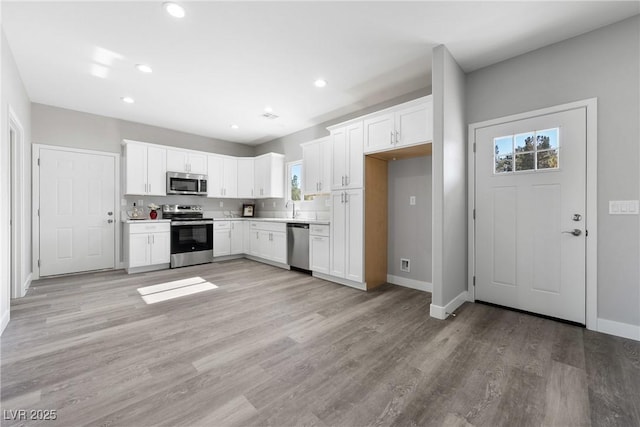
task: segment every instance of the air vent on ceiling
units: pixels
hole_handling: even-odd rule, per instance
[[[275,120],[275,119],[279,118],[279,116],[275,114],[268,112],[266,112],[261,115],[266,118],[271,120]]]

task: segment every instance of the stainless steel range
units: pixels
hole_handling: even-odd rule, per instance
[[[173,268],[212,262],[213,260],[213,219],[209,218],[203,218],[203,211],[202,206],[196,205],[162,205],[162,217],[166,219],[171,219],[171,248],[170,267]]]

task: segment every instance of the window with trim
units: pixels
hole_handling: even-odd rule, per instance
[[[494,159],[494,174],[500,174],[513,172],[547,170],[559,168],[560,147],[559,146],[559,128],[532,131],[519,134],[502,136],[494,139],[494,146],[495,150]]]
[[[287,163],[286,199],[292,201],[300,201],[313,200],[313,196],[305,195],[303,191],[303,164],[302,160]]]

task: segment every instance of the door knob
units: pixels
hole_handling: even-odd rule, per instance
[[[110,217],[111,216],[113,215],[113,211],[112,213],[111,211],[107,213]]]
[[[112,219],[108,219],[107,223],[108,222],[110,224],[114,222]]]
[[[580,236],[582,233],[583,232],[579,229],[574,229],[570,231],[563,231],[562,233],[572,234],[574,236]]]

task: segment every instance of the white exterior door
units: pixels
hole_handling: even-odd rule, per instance
[[[44,276],[103,269],[114,268],[115,256],[115,158],[111,156],[47,149],[40,149],[40,275]]]
[[[586,212],[586,109],[580,108],[477,129],[475,134],[476,148],[476,187],[475,200],[476,216],[475,231],[476,299],[584,324],[586,284],[585,270],[586,242],[585,218]]]

